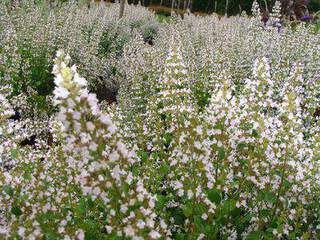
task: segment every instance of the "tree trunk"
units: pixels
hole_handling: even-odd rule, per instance
[[[122,18],[124,14],[125,2],[125,0],[120,0],[120,9],[119,18]]]
[[[191,0],[189,0],[188,3],[187,7],[190,11],[191,10],[190,7],[191,4]]]
[[[210,1],[208,1],[206,8],[206,12],[208,12],[210,4]]]
[[[184,3],[183,10],[186,10],[187,6],[187,0],[184,0]]]
[[[225,16],[227,16],[228,9],[229,1],[230,0],[226,0],[225,12]]]
[[[172,13],[175,5],[175,0],[172,0],[171,11]]]

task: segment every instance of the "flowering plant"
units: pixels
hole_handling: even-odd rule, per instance
[[[311,26],[303,23],[294,27],[281,20],[281,26],[273,23],[280,23],[278,2],[268,23],[262,24],[259,7],[256,2],[253,6],[254,17],[240,16],[220,19],[216,16],[199,17],[188,14],[183,19],[176,15],[170,22],[159,24],[158,34],[150,44],[138,30],[144,20],[153,23],[153,14],[140,7],[130,6],[123,20],[114,22],[116,4],[109,9],[104,7],[87,10],[73,8],[69,11],[84,32],[80,33],[63,7],[48,17],[66,45],[64,50],[58,50],[52,61],[53,66],[48,80],[52,80],[52,96],[46,98],[45,104],[51,104],[56,111],[45,115],[28,100],[28,95],[37,96],[33,89],[26,88],[26,93],[16,95],[14,84],[24,70],[20,68],[25,55],[19,53],[21,31],[34,40],[22,22],[8,26],[0,37],[0,64],[0,220],[0,238],[17,239],[278,239],[316,239],[320,237],[320,187],[319,69],[320,63],[319,36]],[[117,103],[111,106],[99,101],[91,85],[102,76],[104,66],[119,69],[114,72],[119,84]],[[43,39],[36,44],[48,44],[50,53],[62,46]],[[31,20],[18,10],[13,18]],[[130,37],[124,41],[115,42],[120,33]],[[113,23],[97,23],[97,19],[108,19]],[[90,19],[87,26],[82,20],[83,15]],[[26,8],[35,14],[40,9]],[[10,14],[0,16],[5,20]],[[69,35],[62,29],[70,29]],[[25,74],[27,82],[31,75]],[[110,26],[117,28],[114,33]]]

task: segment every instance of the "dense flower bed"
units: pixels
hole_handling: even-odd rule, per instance
[[[109,17],[117,11],[118,5],[114,5],[111,10],[102,6],[88,10],[84,8],[68,10],[64,7],[51,10],[28,5],[11,11],[2,4],[3,13],[0,17],[11,24],[1,25],[4,31],[0,36],[0,75],[1,79],[0,100],[0,211],[0,238],[27,239],[313,239],[320,238],[320,139],[319,116],[320,38],[311,25],[302,24],[293,26],[282,21],[277,3],[268,22],[261,22],[259,8],[256,2],[253,6],[254,17],[241,16],[221,19],[215,16],[199,17],[185,15],[183,19],[175,15],[169,22],[157,23],[154,15],[141,7],[127,6],[126,18],[120,21]],[[93,92],[102,87],[110,88],[112,81],[116,81],[119,89],[116,104],[111,105],[99,100]],[[138,18],[146,24],[153,23],[157,25],[157,33],[151,45],[137,26],[132,28]],[[43,94],[36,82],[52,79],[53,90]],[[46,50],[46,62],[38,61],[36,48],[45,45]],[[91,40],[83,41],[83,31],[87,27],[98,34]],[[114,24],[117,33],[112,41],[104,42],[110,32],[105,29]],[[112,78],[103,75],[103,69],[113,65],[116,72]],[[43,32],[44,27],[54,27],[48,36]],[[120,46],[109,48],[121,42],[122,36],[129,36]],[[26,59],[24,43],[31,44]],[[101,46],[110,49],[101,56],[99,50]],[[32,25],[32,13],[41,20]],[[93,20],[84,25],[83,16]],[[35,32],[28,30],[30,26],[36,28]]]

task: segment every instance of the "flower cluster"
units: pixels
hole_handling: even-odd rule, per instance
[[[139,6],[127,6],[123,19],[117,20],[118,4],[83,7],[66,4],[52,9],[31,4],[21,5],[11,10],[0,4],[0,19],[11,24],[0,24],[0,71],[0,220],[0,238],[29,239],[296,239],[320,239],[320,129],[319,125],[320,109],[319,94],[320,38],[312,26],[304,23],[293,26],[280,17],[281,6],[277,1],[270,19],[263,24],[259,5],[254,1],[252,16],[219,17],[215,15],[202,17],[187,14],[182,18],[174,15],[169,22],[157,23],[154,14]],[[116,103],[111,105],[99,98],[115,84],[119,88]],[[39,91],[37,76],[53,86],[49,93]],[[59,50],[54,58],[50,54],[63,46],[65,50]],[[149,33],[156,29],[158,36]],[[36,18],[38,24],[31,24]]]

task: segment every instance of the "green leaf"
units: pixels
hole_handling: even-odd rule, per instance
[[[257,232],[252,232],[247,236],[246,240],[260,240],[260,232],[256,231]]]
[[[265,192],[260,192],[259,194],[259,198],[257,199],[271,203],[275,203],[276,199],[276,197],[273,193],[268,191],[263,191]]]
[[[250,221],[252,217],[253,216],[249,213],[245,214],[245,215],[242,220],[245,224],[246,223],[250,222]]]
[[[218,152],[218,158],[219,160],[223,160],[225,157],[225,152],[224,147],[219,147]]]
[[[194,206],[193,210],[195,215],[201,215],[207,211],[207,207],[203,204],[202,203],[198,203]]]
[[[254,129],[252,129],[252,136],[256,138],[258,137],[258,132]]]
[[[89,208],[93,208],[95,206],[94,203],[94,202],[90,196],[89,196],[87,200],[87,205],[88,203]]]
[[[244,150],[247,146],[246,143],[239,143],[237,147],[238,150],[240,151]]]
[[[193,213],[193,209],[192,205],[187,204],[183,209],[183,213],[186,217],[190,217]]]
[[[271,216],[271,212],[272,213],[270,209],[263,209],[259,211],[261,216],[266,217]]]
[[[315,30],[317,33],[320,32],[320,22],[316,24],[315,25]]]
[[[16,159],[18,158],[19,154],[19,153],[18,149],[14,149],[16,148],[12,149],[11,150],[11,158]]]
[[[232,199],[228,199],[230,200],[225,201],[223,207],[223,209],[222,209],[225,214],[228,214],[233,211],[236,207],[236,201]]]
[[[172,208],[171,210],[175,220],[175,224],[182,225],[184,223],[185,219],[186,219],[184,214],[182,210],[178,208]]]
[[[163,163],[160,168],[160,173],[164,175],[168,173],[170,168],[170,167],[167,163]]]
[[[46,222],[50,221],[48,222],[53,222],[55,218],[55,216],[53,212],[51,211],[49,211],[43,214],[43,220]]]
[[[158,153],[152,153],[151,155],[154,160],[157,160],[159,156],[158,157]]]
[[[239,208],[235,208],[232,213],[232,216],[235,217],[240,217],[242,215],[243,211],[243,209]]]
[[[215,129],[223,130],[221,129],[223,129],[223,126],[221,122],[219,122],[215,125]]]
[[[194,221],[195,225],[199,228],[203,228],[203,219],[202,221],[201,217],[197,216],[198,217],[194,217]]]
[[[210,201],[216,204],[219,204],[220,203],[222,198],[221,197],[221,191],[216,189],[213,189],[208,192],[208,197]]]
[[[11,213],[18,217],[22,215],[22,211],[21,210],[18,206],[14,205],[13,205],[11,209]]]
[[[147,161],[148,159],[148,153],[143,151],[140,151],[138,154],[140,157],[142,161]]]
[[[159,211],[160,210],[164,208],[166,201],[166,197],[162,195],[159,195],[157,196],[156,207]]]
[[[14,192],[13,188],[9,185],[4,185],[3,188],[4,192],[10,196],[12,197],[14,193]]]
[[[172,135],[169,133],[165,133],[164,136],[164,143],[167,148],[170,144],[172,140]]]
[[[178,234],[174,237],[178,240],[185,240],[186,239],[186,235],[181,233]]]
[[[79,205],[75,208],[75,212],[77,215],[84,216],[86,212],[86,207],[84,202],[82,201],[84,200],[80,201]]]
[[[96,240],[100,239],[99,236],[101,225],[96,221],[92,219],[87,219],[84,223],[83,229],[85,233],[85,239],[92,240]]]

